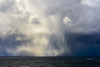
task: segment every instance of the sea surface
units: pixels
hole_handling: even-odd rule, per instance
[[[0,57],[0,67],[100,67],[100,58],[93,58],[79,57]]]

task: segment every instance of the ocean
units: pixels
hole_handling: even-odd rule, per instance
[[[95,58],[81,57],[25,57],[21,56],[23,57],[0,57],[0,67],[100,67],[100,58]]]

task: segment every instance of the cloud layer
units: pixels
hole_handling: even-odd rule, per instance
[[[66,55],[71,55],[72,53],[71,45],[69,44],[68,43],[68,38],[65,38],[66,32],[76,33],[85,34],[89,34],[100,31],[99,20],[100,22],[99,6],[98,2],[100,2],[99,0],[95,0],[95,2],[92,0],[61,0],[38,0],[0,0],[0,43],[1,47],[3,47],[0,51],[2,52],[4,51],[8,53],[8,55],[19,56],[17,55],[26,56],[24,55],[31,56],[53,56],[64,55],[62,54],[66,53]]]

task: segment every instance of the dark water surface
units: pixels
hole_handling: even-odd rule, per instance
[[[92,58],[80,57],[82,58],[76,57],[0,57],[0,67],[100,67],[100,58]]]

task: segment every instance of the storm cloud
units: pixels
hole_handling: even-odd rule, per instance
[[[95,45],[100,44],[99,41],[100,38],[91,34],[99,33],[100,31],[100,16],[99,3],[97,2],[100,2],[99,0],[92,1],[94,0],[57,0],[0,0],[0,49],[0,55],[3,55],[2,53],[6,53],[4,55],[17,56],[21,55],[22,56],[59,56],[65,54],[68,56],[70,55],[70,56],[75,54],[78,53],[81,48],[83,48],[79,46],[88,45]],[[89,47],[86,46],[88,51],[88,49]],[[77,51],[75,52],[72,51]]]

